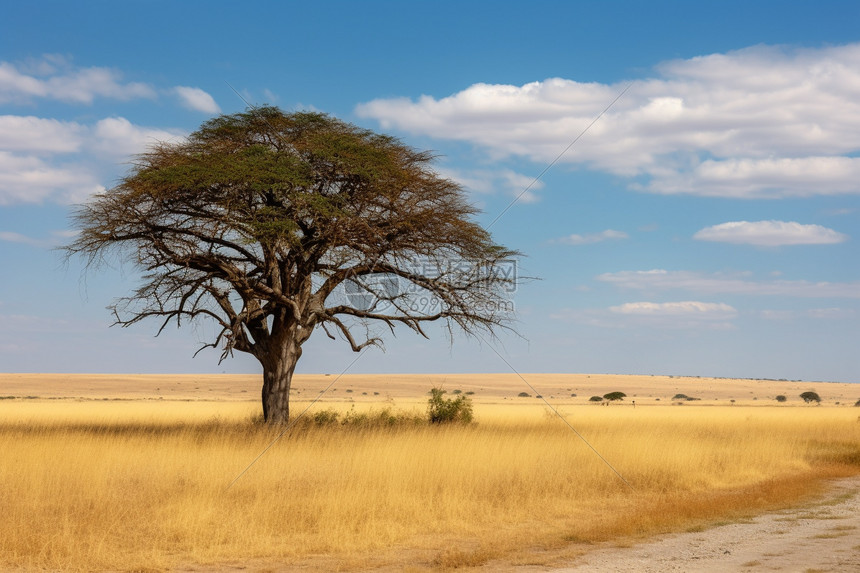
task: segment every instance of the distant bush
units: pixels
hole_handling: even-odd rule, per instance
[[[457,395],[458,395],[462,393],[462,390],[458,389],[456,389],[452,391],[452,394]]]
[[[785,402],[787,401],[787,397],[784,395],[777,395],[775,398],[777,402]]]
[[[611,401],[619,401],[623,400],[626,396],[626,394],[622,392],[617,391],[615,392],[608,393],[603,396],[604,399]]]
[[[578,395],[575,393],[571,393],[570,395],[571,397],[575,397]]]
[[[525,398],[530,397],[532,396],[526,392],[520,392],[517,397],[521,397]]]
[[[468,391],[464,393],[467,395],[473,395],[476,393],[473,391]]]
[[[854,406],[856,407],[860,407],[860,399],[858,399],[857,402],[855,402]]]
[[[419,414],[408,412],[399,412],[387,407],[379,410],[373,409],[367,411],[357,412],[354,407],[345,413],[332,409],[322,410],[310,415],[296,420],[293,425],[297,428],[322,427],[369,428],[403,426],[413,426],[427,423],[425,418]]]
[[[470,423],[473,419],[472,403],[468,397],[461,395],[454,399],[448,399],[443,396],[447,391],[434,387],[431,391],[431,396],[428,400],[428,411],[427,409],[428,420],[432,423],[450,423],[455,422],[464,423]]]
[[[805,403],[809,403],[813,402],[820,403],[821,399],[819,395],[815,392],[811,391],[808,391],[801,394],[800,396],[804,401]]]
[[[312,417],[314,423],[319,426],[331,425],[337,422],[340,415],[337,411],[332,409],[328,409],[315,412]]]
[[[671,398],[674,400],[687,400],[688,398],[688,396],[684,394],[680,393],[675,395]]]
[[[603,401],[603,397],[599,396],[593,396],[589,398],[589,401],[594,402],[601,402]]]

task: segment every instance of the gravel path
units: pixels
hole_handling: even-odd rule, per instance
[[[612,572],[656,573],[669,571],[714,573],[732,571],[837,572],[841,573],[860,572],[860,477],[835,481],[827,497],[813,505],[759,516],[749,522],[720,526],[701,532],[672,535],[629,548],[606,548],[589,552],[573,567],[554,569],[553,573]]]

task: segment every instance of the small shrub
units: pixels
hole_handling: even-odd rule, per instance
[[[452,394],[457,395],[458,395],[462,393],[462,390],[458,389],[456,389],[452,391]]]
[[[777,395],[775,398],[777,402],[781,402],[779,403],[785,402],[787,401],[787,397],[784,395]]]
[[[571,397],[575,397],[578,395],[575,393],[571,393],[570,395]]]
[[[324,426],[333,424],[337,422],[340,415],[336,410],[329,409],[315,412],[312,417],[314,423],[319,426]]]
[[[448,399],[444,398],[445,390],[438,388],[431,389],[431,396],[428,400],[428,406],[427,415],[430,423],[448,423],[457,422],[467,424],[473,421],[472,403],[468,397],[461,395],[454,399]]]
[[[543,399],[543,396],[541,395],[536,395],[535,397],[538,399]]]
[[[465,393],[465,394],[470,396],[475,394],[475,392],[473,391],[468,391],[466,392]]]
[[[680,393],[678,393],[672,397],[672,400],[687,400],[688,398],[688,396],[684,394]]]
[[[804,401],[805,403],[809,403],[813,402],[820,403],[821,399],[819,395],[815,392],[811,391],[808,391],[801,394],[800,396]]]
[[[857,402],[855,402],[854,406],[856,407],[860,407],[860,399],[858,399]]]
[[[601,402],[603,401],[603,397],[599,396],[593,396],[589,398],[589,401],[594,402]]]
[[[527,398],[532,396],[526,392],[520,392],[518,395],[518,397],[522,397]]]

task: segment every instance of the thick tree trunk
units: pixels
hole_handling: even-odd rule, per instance
[[[264,420],[271,424],[286,424],[289,420],[289,408],[290,390],[292,378],[296,364],[301,354],[301,348],[294,344],[288,344],[279,352],[273,353],[261,360],[263,367],[263,376],[262,401]]]

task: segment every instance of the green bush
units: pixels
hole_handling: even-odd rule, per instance
[[[603,401],[603,397],[599,396],[593,396],[589,398],[589,401],[594,402],[601,402]]]
[[[339,417],[339,413],[336,410],[330,409],[315,412],[312,417],[314,423],[319,426],[324,426],[333,424],[337,422]]]
[[[448,423],[457,422],[467,424],[473,421],[472,403],[470,399],[464,395],[460,395],[453,399],[444,398],[445,390],[438,388],[434,388],[430,390],[431,396],[428,400],[427,416],[430,423]]]
[[[626,397],[626,394],[622,392],[617,391],[615,392],[608,393],[603,396],[604,399],[611,401],[619,401]]]
[[[777,395],[775,398],[777,402],[785,402],[787,401],[787,397],[784,395]]]
[[[820,403],[821,399],[819,395],[815,392],[811,391],[808,391],[801,394],[800,396],[804,401],[805,403],[809,403],[813,402]]]
[[[518,395],[518,397],[522,397],[527,398],[532,396],[526,392],[520,392]]]

